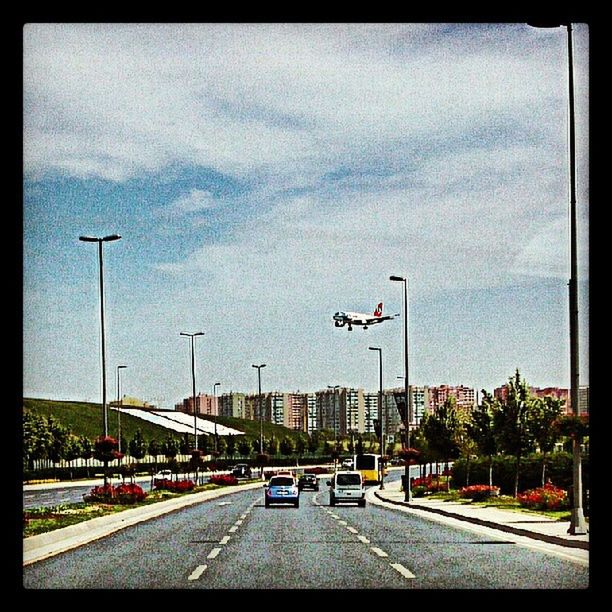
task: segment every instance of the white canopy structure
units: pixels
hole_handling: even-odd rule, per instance
[[[175,432],[193,434],[194,428],[194,417],[185,413],[169,410],[144,410],[139,408],[127,407],[123,407],[121,412],[158,425]],[[214,435],[215,429],[215,423],[208,420],[196,417],[196,427],[198,435]],[[244,432],[218,424],[217,425],[217,434],[221,436],[234,435],[244,435]],[[112,407],[113,411],[118,408]]]

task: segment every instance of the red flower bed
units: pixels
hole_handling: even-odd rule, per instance
[[[500,491],[499,487],[479,484],[461,488],[459,492],[460,497],[470,499],[474,501],[480,501],[488,498],[492,496],[498,496]]]
[[[190,480],[173,481],[166,479],[161,480],[157,480],[155,484],[155,490],[165,490],[178,493],[184,493],[193,490],[195,486],[194,482]]]
[[[566,508],[569,506],[568,492],[550,483],[548,483],[543,487],[528,490],[518,495],[518,500],[521,506],[535,509],[556,510]]]
[[[222,474],[220,475],[214,475],[210,477],[209,482],[219,485],[224,486],[235,485],[239,483],[236,477],[230,474]]]
[[[144,500],[147,495],[139,485],[132,483],[124,484],[126,483],[115,486],[108,484],[105,486],[97,486],[92,489],[89,494],[84,495],[85,502],[100,502],[110,504],[132,504]]]
[[[424,487],[427,492],[430,493],[441,491],[446,491],[447,487],[446,480],[442,480],[438,481],[432,476],[431,475],[421,478],[417,478],[413,479],[412,484],[412,488],[419,487]]]

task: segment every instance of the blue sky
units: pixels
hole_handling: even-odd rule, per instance
[[[335,329],[331,317],[336,310],[372,311],[379,300],[392,315],[402,309],[401,284],[388,281],[390,273],[409,277],[410,380],[414,385],[463,384],[492,391],[519,369],[532,386],[569,386],[568,315],[568,215],[567,38],[565,28],[538,30],[522,24],[31,24],[24,27],[24,396],[99,401],[101,394],[97,247],[77,241],[80,235],[121,234],[122,240],[104,246],[108,394],[115,397],[115,365],[124,364],[122,391],[168,407],[191,393],[189,341],[178,333],[204,331],[196,343],[197,388],[204,393],[221,381],[220,392],[257,390],[255,363],[267,363],[261,377],[263,390],[312,391],[334,384],[378,388],[377,356],[367,346],[383,347],[384,386],[396,386],[403,371],[401,318],[364,330]],[[574,25],[578,176],[581,384],[588,384],[588,26]]]

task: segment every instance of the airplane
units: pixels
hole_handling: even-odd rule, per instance
[[[332,316],[336,327],[348,326],[348,330],[352,331],[352,325],[363,326],[364,331],[368,326],[392,319],[398,315],[389,315],[383,316],[383,302],[380,302],[377,306],[373,314],[369,314],[354,312],[337,312]]]

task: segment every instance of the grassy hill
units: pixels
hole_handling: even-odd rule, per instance
[[[64,426],[71,430],[73,434],[86,437],[92,440],[103,432],[103,417],[101,405],[93,403],[24,398],[23,403],[24,410],[30,411],[36,414],[47,417],[51,415]],[[146,441],[155,439],[161,442],[169,433],[178,439],[182,438],[182,434],[177,433],[122,412],[121,417],[121,427],[122,435],[126,440],[130,440],[139,428]],[[260,429],[260,422],[229,417],[218,417],[217,423],[245,432],[248,438],[259,439]],[[300,433],[281,426],[268,423],[264,423],[264,437],[268,438],[272,435],[279,440],[286,436],[295,440]],[[109,409],[108,413],[109,423],[109,433],[112,437],[117,435],[117,412]]]

